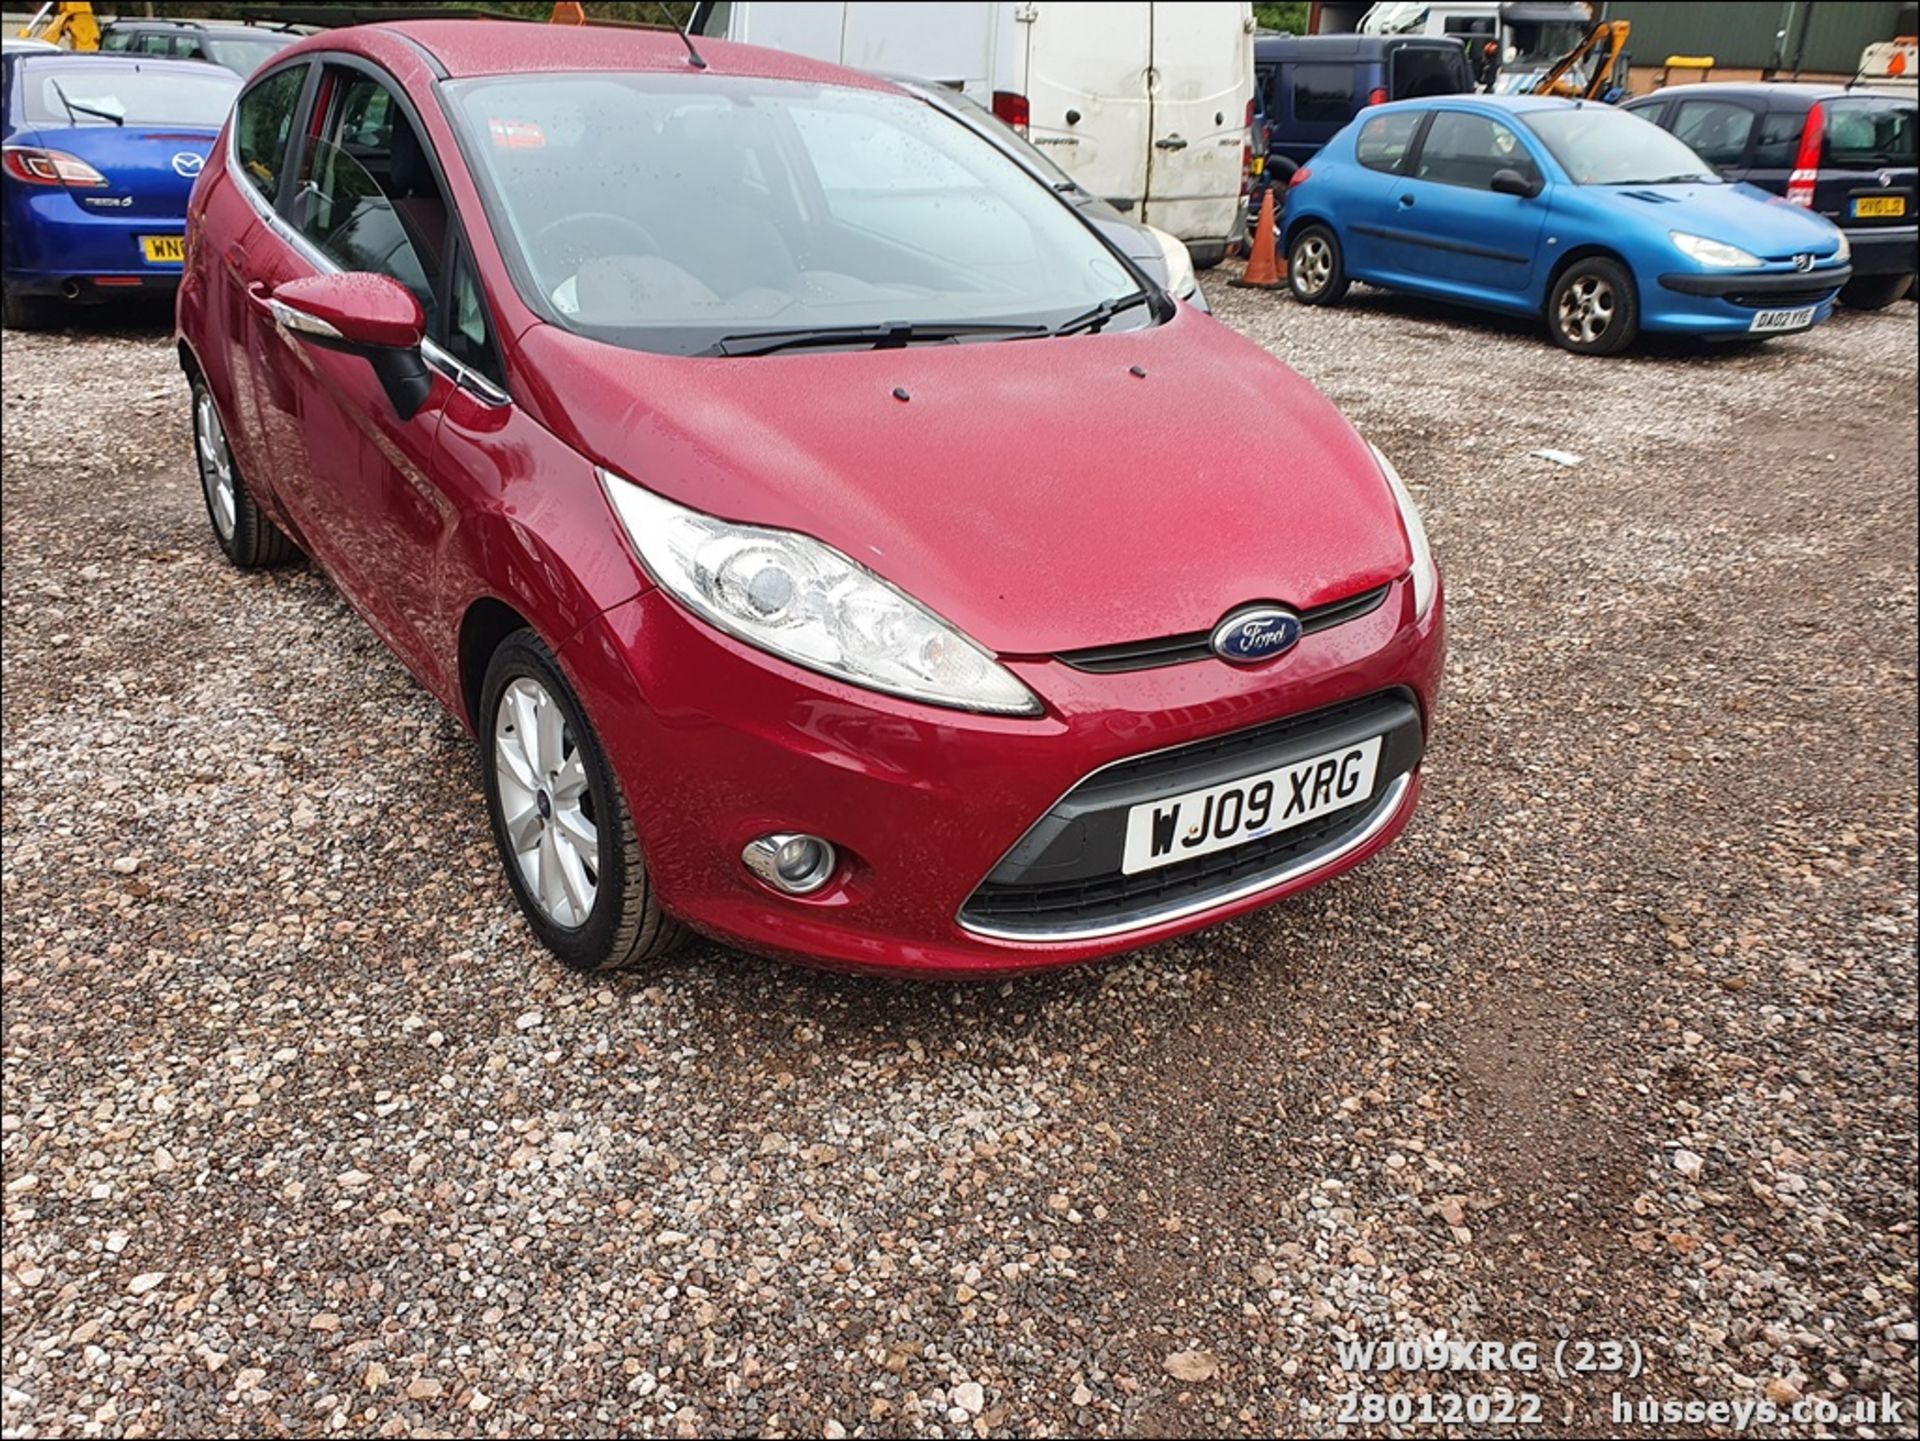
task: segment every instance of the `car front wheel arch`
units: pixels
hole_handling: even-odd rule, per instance
[[[494,653],[506,639],[520,631],[533,631],[531,623],[512,606],[491,596],[482,596],[469,606],[461,620],[457,653],[461,694],[467,720],[477,734],[481,727],[480,705],[487,672]]]

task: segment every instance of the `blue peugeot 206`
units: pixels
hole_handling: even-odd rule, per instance
[[[83,55],[51,50],[7,53],[3,62],[4,135],[1,156],[4,226],[0,233],[0,292],[9,329],[49,323],[59,301],[93,301],[144,289],[171,293],[181,280],[187,200],[243,80],[225,68],[193,61]]]
[[[1292,293],[1307,305],[1336,303],[1354,280],[1502,311],[1542,317],[1555,341],[1576,353],[1603,355],[1622,351],[1641,331],[1758,339],[1805,330],[1824,320],[1851,273],[1848,241],[1830,222],[1745,184],[1726,184],[1689,146],[1649,122],[1603,105],[1549,97],[1462,95],[1389,104],[1365,111],[1294,175],[1286,206],[1285,242]]]

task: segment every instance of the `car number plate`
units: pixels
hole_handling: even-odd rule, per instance
[[[1803,307],[1787,310],[1764,310],[1755,314],[1750,325],[1750,331],[1764,333],[1788,331],[1809,327],[1814,323],[1816,307]]]
[[[1897,196],[1873,196],[1857,197],[1852,200],[1852,216],[1860,218],[1902,217],[1906,212],[1906,197]]]
[[[1121,870],[1129,875],[1237,846],[1307,822],[1323,814],[1358,803],[1371,796],[1384,739],[1377,736],[1358,744],[1204,789],[1135,805],[1129,809]]]
[[[158,236],[142,236],[141,241],[146,259],[151,263],[184,263],[184,235],[163,235]]]

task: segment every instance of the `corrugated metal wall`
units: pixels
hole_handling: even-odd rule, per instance
[[[1809,72],[1853,74],[1864,46],[1913,31],[1915,5],[1879,0],[1729,0],[1613,0],[1605,9],[1609,17],[1630,20],[1633,30],[1629,45],[1637,71],[1660,65],[1669,54],[1712,55],[1721,68],[1760,68],[1777,61],[1790,70],[1804,30],[1805,42],[1799,66]],[[1783,57],[1775,55],[1781,28],[1790,26]]]

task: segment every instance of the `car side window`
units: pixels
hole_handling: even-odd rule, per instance
[[[1355,70],[1351,65],[1296,65],[1293,70],[1294,94],[1293,114],[1295,121],[1345,122],[1355,114],[1354,92]]]
[[[101,50],[112,52],[125,52],[132,48],[136,36],[129,31],[110,29],[101,38]]]
[[[1807,120],[1805,112],[1775,110],[1761,116],[1752,163],[1754,169],[1783,170],[1792,168]]]
[[[1485,190],[1491,189],[1492,175],[1509,168],[1530,179],[1538,179],[1537,167],[1513,130],[1485,116],[1446,110],[1435,112],[1414,171],[1421,179]]]
[[[236,103],[234,123],[234,150],[243,171],[256,190],[271,203],[276,199],[286,159],[293,121],[306,76],[306,67],[298,65],[270,76],[247,90]]]
[[[1363,124],[1356,139],[1356,158],[1361,165],[1377,171],[1394,172],[1399,170],[1421,119],[1420,111],[1386,113],[1374,116]]]
[[[1754,126],[1755,113],[1746,106],[1723,100],[1689,99],[1678,102],[1671,131],[1711,165],[1721,168],[1738,166],[1743,162]]]
[[[359,71],[339,71],[323,126],[306,151],[292,218],[295,228],[341,269],[389,274],[417,296],[431,326],[449,225],[449,214],[424,143],[383,83]]]
[[[493,339],[484,297],[470,264],[463,255],[452,274],[446,349],[449,354],[467,368],[504,387],[505,377]]]

